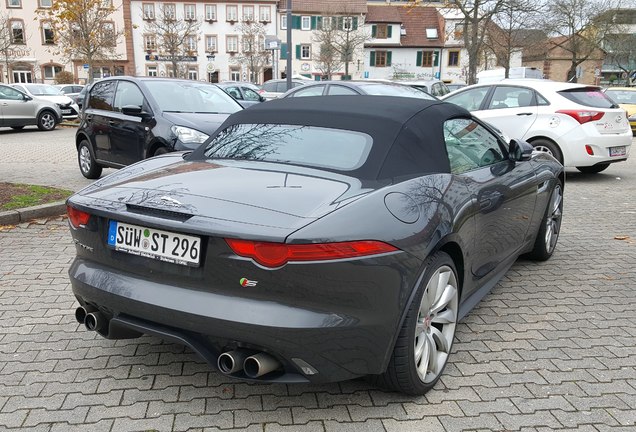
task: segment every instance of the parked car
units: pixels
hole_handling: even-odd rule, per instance
[[[214,84],[197,81],[150,77],[139,78],[119,76],[101,80],[92,85],[84,101],[85,105],[76,137],[76,145],[80,170],[85,177],[92,179],[99,178],[104,166],[119,168],[152,156],[178,150],[192,150],[207,140],[230,114],[243,109],[238,103]]]
[[[597,173],[603,171],[612,163],[626,160],[629,156],[632,139],[632,134],[625,112],[603,93],[599,87],[573,83],[556,82],[548,80],[532,80],[514,79],[494,83],[472,85],[441,98],[459,105],[471,111],[478,117],[491,123],[509,136],[525,140],[532,144],[536,150],[547,152],[568,167],[575,167],[583,173]]]
[[[264,82],[261,88],[262,88],[263,92],[259,93],[267,100],[275,99],[283,95],[287,90],[287,83],[286,79],[273,79]],[[292,89],[314,81],[297,79],[292,79]]]
[[[448,83],[450,84],[446,84],[446,86],[449,90],[449,91],[453,92],[453,91],[461,89],[467,86],[467,84],[463,83]]]
[[[632,130],[632,134],[636,136],[636,87],[611,87],[604,90],[605,94],[607,95],[623,109],[627,112],[629,124]]]
[[[437,97],[441,97],[447,94],[451,91],[443,81],[439,80],[406,80],[404,81],[396,81],[397,83],[409,86],[425,92]]]
[[[29,96],[50,101],[58,105],[61,111],[63,119],[72,120],[77,118],[79,114],[79,107],[71,98],[61,93],[59,89],[48,84],[18,83],[11,85]]]
[[[555,250],[561,224],[564,173],[562,165],[546,153],[534,153],[531,145],[514,139],[508,144],[480,120],[454,104],[416,98],[360,95],[278,99],[232,114],[210,140],[189,155],[170,154],[138,163],[83,189],[68,200],[70,228],[77,252],[69,271],[72,289],[80,305],[75,312],[76,320],[109,339],[137,337],[144,332],[184,343],[229,377],[267,382],[290,383],[338,381],[368,375],[374,383],[410,394],[423,394],[435,385],[449,359],[458,322],[499,281],[521,253],[538,260],[548,260]]]
[[[75,84],[58,84],[53,86],[60,89],[61,93],[69,97],[79,106],[78,98],[81,91],[84,89],[85,85]],[[81,105],[80,108],[81,110]]]
[[[93,84],[89,84],[85,86],[84,86],[76,98],[76,103],[77,103],[80,110],[81,111],[82,110],[84,101],[87,93],[90,89],[92,85]]]
[[[265,97],[260,94],[262,91],[260,87],[252,83],[246,82],[235,82],[232,81],[215,84],[219,87],[245,108],[257,104],[266,100]]]
[[[332,81],[319,81],[304,85],[290,90],[280,97],[283,98],[290,98],[311,96],[342,95],[376,95],[397,96],[427,99],[436,99],[435,97],[427,93],[408,86],[386,81],[376,81],[364,80],[360,81],[344,80],[334,80]]]
[[[8,85],[0,84],[0,126],[5,127],[10,127],[16,130],[22,129],[27,125],[36,125],[39,129],[44,131],[53,130],[62,119],[62,114],[58,105],[50,101],[28,95]]]

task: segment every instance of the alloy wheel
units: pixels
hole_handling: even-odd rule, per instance
[[[51,130],[55,125],[55,119],[52,114],[47,113],[42,115],[41,122],[43,128],[47,130]]]
[[[561,205],[562,201],[562,193],[561,186],[557,184],[554,189],[550,200],[548,213],[546,218],[545,243],[546,251],[551,254],[556,246],[560,229],[562,213]]]
[[[91,169],[92,161],[89,149],[84,144],[80,149],[79,159],[80,165],[80,169],[81,169],[83,173],[88,173]]]
[[[538,151],[539,152],[544,152],[554,157],[555,156],[551,150],[551,149],[546,146],[538,145],[536,146],[534,146],[534,150]]]
[[[415,343],[414,358],[418,376],[423,383],[430,383],[437,379],[444,367],[450,353],[457,323],[458,311],[458,287],[456,275],[449,266],[444,265],[437,269],[429,280],[421,300],[417,322],[415,329]]]

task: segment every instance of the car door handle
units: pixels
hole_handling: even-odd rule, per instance
[[[112,126],[116,124],[117,124],[117,122],[113,120],[109,120],[108,123],[111,127]]]
[[[529,116],[533,115],[532,113],[528,112],[524,113],[518,113],[515,115],[520,116]]]

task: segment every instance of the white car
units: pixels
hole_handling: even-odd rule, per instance
[[[75,119],[78,117],[80,110],[77,104],[69,97],[61,93],[60,89],[48,84],[18,83],[12,85],[13,87],[29,95],[29,96],[50,101],[58,105],[62,113],[62,118],[70,120]]]
[[[440,99],[462,106],[478,117],[492,124],[508,136],[522,139],[532,144],[536,150],[547,152],[567,167],[575,167],[583,173],[599,173],[612,163],[626,160],[629,156],[632,139],[632,133],[625,110],[621,109],[596,86],[531,79],[511,79],[494,83],[473,85],[456,91]]]

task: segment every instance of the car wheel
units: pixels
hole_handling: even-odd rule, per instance
[[[55,114],[50,111],[44,111],[39,114],[37,121],[37,125],[40,130],[45,131],[49,131],[54,129],[56,125],[57,121]]]
[[[11,126],[12,129],[17,130],[21,130],[25,127],[23,126]]]
[[[88,141],[82,140],[79,145],[78,150],[78,161],[81,173],[85,177],[89,179],[96,179],[100,177],[102,172],[102,167],[96,163],[89,145]]]
[[[608,163],[606,164],[598,164],[593,166],[583,167],[575,167],[581,172],[587,174],[594,174],[599,173],[603,171],[609,167],[611,165]]]
[[[562,217],[563,203],[563,189],[560,181],[557,182],[553,189],[538,232],[533,249],[527,256],[531,259],[542,261],[548,260],[552,255],[555,249],[560,231]]]
[[[539,139],[531,142],[532,145],[536,151],[548,153],[556,159],[563,165],[563,157],[561,152],[559,148],[556,144],[551,141],[543,139]]]
[[[166,154],[168,153],[168,149],[166,147],[160,146],[154,152],[153,156],[157,156],[161,155]]]
[[[438,252],[427,259],[425,272],[420,286],[409,309],[395,345],[393,353],[386,371],[381,375],[370,377],[375,384],[409,394],[422,395],[432,388],[441,376],[450,355],[458,319],[459,286],[455,266],[451,258],[445,252]]]

